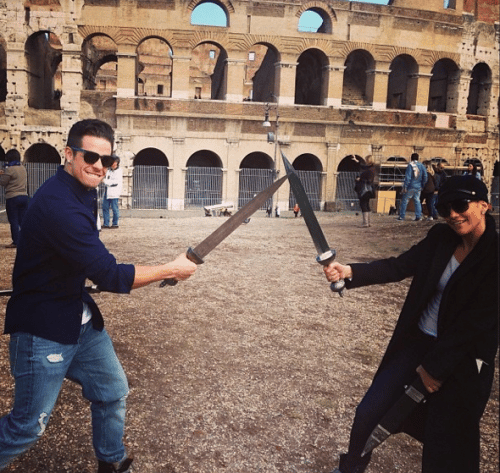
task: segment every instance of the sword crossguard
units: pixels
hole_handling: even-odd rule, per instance
[[[318,255],[316,259],[318,263],[324,266],[328,266],[336,257],[336,252],[333,248],[328,250],[320,255]],[[338,281],[331,283],[330,288],[333,292],[337,292],[343,298],[343,292],[345,288],[345,281],[342,279]]]

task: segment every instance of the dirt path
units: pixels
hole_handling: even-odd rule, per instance
[[[265,218],[263,212],[235,232],[205,259],[194,278],[171,288],[146,287],[135,291],[130,296],[107,294],[95,295],[130,381],[126,442],[136,455],[136,473],[296,473],[325,473],[337,466],[338,455],[346,449],[354,409],[370,383],[391,334],[409,282],[349,291],[343,299],[332,293],[315,258],[315,251],[302,218]],[[91,443],[89,407],[78,387],[68,382],[64,387],[46,433],[39,443],[6,471],[10,473],[59,473],[66,472],[93,473],[97,470]],[[203,239],[224,220],[217,218],[170,215],[166,218],[145,219],[123,218],[119,230],[105,230],[101,237],[119,261],[147,264],[167,261]],[[322,213],[318,217],[332,246],[336,249],[341,262],[364,261],[399,253],[421,238],[432,224],[425,222],[396,222],[392,216],[373,216],[371,229],[359,229],[360,216]],[[419,473],[421,445],[401,434],[390,439],[375,452],[368,473]],[[498,473],[498,368],[495,386],[482,423],[482,473]],[[8,365],[8,337],[0,337],[0,415],[7,413],[11,404],[12,386]],[[0,224],[0,288],[8,288],[15,251],[2,248],[9,241],[7,224]],[[3,327],[6,298],[0,298],[0,323]]]

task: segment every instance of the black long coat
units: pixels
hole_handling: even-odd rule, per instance
[[[437,342],[421,363],[429,374],[443,382],[442,388],[430,397],[402,430],[424,442],[424,466],[426,459],[426,450],[429,457],[439,457],[442,467],[438,471],[453,471],[454,458],[460,458],[461,466],[454,471],[475,471],[479,462],[479,422],[490,394],[493,376],[495,357],[498,345],[498,238],[493,217],[487,216],[487,229],[478,243],[453,274],[444,291],[439,311]],[[353,278],[345,283],[347,288],[400,281],[408,277],[414,277],[393,334],[377,373],[403,347],[407,346],[412,334],[419,330],[418,323],[423,310],[429,301],[446,266],[460,241],[456,233],[445,224],[437,224],[431,228],[426,238],[398,257],[367,263],[352,264]],[[482,359],[485,363],[478,372],[477,359]],[[464,462],[470,465],[464,468]],[[446,438],[455,439],[447,442]]]

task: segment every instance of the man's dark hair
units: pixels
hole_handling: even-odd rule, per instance
[[[13,148],[6,152],[5,157],[5,161],[7,162],[18,161],[20,162],[21,161],[21,157],[20,153],[17,149]]]
[[[411,161],[417,161],[419,160],[419,156],[418,153],[413,153],[411,156]]]
[[[67,146],[81,147],[83,136],[91,136],[99,138],[103,138],[110,142],[112,149],[114,145],[114,132],[110,125],[98,119],[85,119],[74,124],[69,131],[67,142]]]

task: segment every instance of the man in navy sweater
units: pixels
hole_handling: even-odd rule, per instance
[[[64,152],[65,164],[59,168],[56,175],[45,182],[33,197],[23,222],[13,273],[13,294],[7,305],[5,331],[11,336],[10,348],[11,370],[15,380],[15,397],[12,411],[0,420],[0,471],[31,446],[43,435],[63,382],[67,378],[81,384],[83,395],[91,404],[94,449],[98,460],[98,473],[129,473],[132,460],[127,454],[123,442],[128,382],[104,326],[102,314],[85,287],[86,278],[92,281],[102,290],[117,293],[128,293],[133,289],[167,278],[185,280],[195,273],[196,267],[183,253],[170,263],[156,266],[141,266],[129,264],[118,264],[100,240],[96,223],[97,211],[97,188],[113,160],[114,133],[109,125],[99,120],[84,120],[72,125]]]

